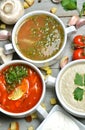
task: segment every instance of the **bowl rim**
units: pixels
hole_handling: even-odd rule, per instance
[[[34,111],[36,110],[36,109],[40,104],[44,98],[46,90],[44,79],[44,78],[41,72],[36,66],[29,62],[22,60],[15,60],[11,61],[1,65],[0,67],[0,71],[5,67],[10,65],[15,64],[21,63],[27,65],[32,68],[35,70],[33,71],[36,71],[39,75],[42,81],[42,84],[43,90],[40,98],[36,105],[30,109],[24,112],[17,113],[11,112],[9,112],[0,107],[0,112],[1,112],[9,116],[16,117],[24,117],[28,115]]]
[[[59,92],[59,85],[58,85],[61,75],[70,67],[77,64],[82,64],[83,63],[84,64],[85,63],[85,59],[81,59],[73,61],[70,62],[63,68],[62,69],[59,73],[59,74],[56,79],[55,88],[56,94],[61,105],[71,114],[75,116],[83,118],[81,117],[85,117],[85,112],[83,112],[77,111],[73,109],[70,107],[68,107],[70,106],[66,104],[61,97],[60,93]]]
[[[12,32],[12,42],[14,49],[21,58],[34,64],[45,64],[49,62],[50,62],[55,59],[59,56],[60,56],[60,55],[64,49],[66,44],[67,38],[67,34],[65,26],[62,20],[56,15],[50,12],[42,10],[35,10],[37,11],[33,11],[29,12],[20,18],[15,25]],[[62,25],[64,32],[64,40],[63,44],[61,48],[58,52],[58,53],[51,57],[45,60],[31,60],[30,58],[26,58],[17,48],[15,42],[15,38],[14,37],[16,36],[16,32],[18,31],[16,31],[19,25],[29,16],[35,15],[36,14],[46,14],[51,16],[58,20],[58,22]]]

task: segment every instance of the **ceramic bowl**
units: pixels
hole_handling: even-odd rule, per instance
[[[13,92],[15,89],[14,90],[6,91],[10,89],[7,89],[7,84],[4,86],[2,82],[3,78],[2,79],[0,75],[0,85],[1,83],[0,87],[4,88],[2,90],[1,88],[0,95],[0,112],[1,112],[9,116],[16,118],[21,118],[26,116],[32,113],[38,109],[39,109],[40,104],[42,101],[45,95],[45,84],[44,79],[41,72],[40,71],[37,67],[32,64],[27,62],[28,61],[18,60],[13,60],[15,61],[11,61],[0,66],[0,74],[2,70],[5,71],[3,70],[9,66],[13,67],[14,66],[18,65],[16,64],[21,65],[31,68],[31,70],[35,71],[33,72],[35,76],[37,74],[39,76],[41,85],[42,87],[42,92],[41,90],[40,98],[36,101],[38,102],[31,107],[31,108],[24,111],[18,112],[14,112],[14,110],[10,112],[9,108],[6,109],[8,110],[4,109],[4,104],[5,106],[7,105],[6,101],[8,100],[9,101],[7,102],[11,102],[14,104],[11,106],[19,105],[19,107],[22,106],[20,107],[22,108],[18,108],[24,110],[22,109],[23,107],[24,106],[20,103],[20,104],[22,105],[16,104],[19,103],[18,101],[19,99],[21,103],[22,98],[23,99],[24,99],[25,102],[25,98],[27,94],[30,99],[30,93],[31,91],[32,93],[33,89],[31,89],[30,84],[30,80],[29,83],[27,83],[29,87],[27,91],[20,97],[16,99],[15,95],[16,95],[19,93],[15,93],[14,97],[10,95],[7,100],[5,97],[8,95],[9,95],[10,91],[13,95],[12,91]],[[31,102],[33,99],[34,101],[36,97],[33,98],[32,96],[32,100],[31,99],[30,102],[31,105]],[[34,83],[34,80],[32,80],[31,83],[31,85],[33,81]],[[40,85],[39,83],[38,86],[38,88],[41,88],[39,87]],[[7,103],[9,104],[9,106],[6,107],[10,107],[10,105],[11,104]],[[32,72],[30,70],[29,68],[29,72]],[[18,88],[21,86],[19,85],[17,88]],[[21,90],[24,92],[23,90],[25,89],[25,88]],[[37,87],[37,84],[34,85]],[[29,104],[29,102],[27,103],[24,104]],[[18,89],[16,89],[16,91],[17,92]],[[37,89],[36,92],[38,92]],[[31,74],[33,73],[29,73]],[[3,92],[4,90],[4,94]],[[37,94],[38,96],[38,93]],[[41,113],[42,115],[42,112]]]
[[[30,62],[37,66],[37,67],[41,67],[51,65],[55,63],[59,60],[62,55],[64,51],[67,39],[67,34],[71,32],[76,30],[74,26],[73,26],[66,28],[65,27],[64,23],[62,21],[59,17],[54,14],[50,13],[51,12],[40,10],[36,10],[38,11],[33,11],[26,14],[18,20],[18,21],[15,25],[12,32],[12,43],[13,47],[16,52],[20,57],[20,58]],[[60,47],[59,51],[49,58],[42,60],[37,60],[36,58],[36,60],[29,58],[28,58],[21,53],[20,48],[19,50],[16,43],[17,35],[19,29],[22,25],[25,20],[30,17],[36,15],[41,15],[43,14],[49,16],[50,16],[56,20],[61,26],[63,30],[64,40],[63,40],[61,48]],[[12,49],[12,46],[9,45],[7,48],[8,48],[8,50]],[[52,49],[53,48],[49,49],[44,53],[47,53],[47,51],[52,50]],[[22,30],[25,32],[25,29]],[[24,45],[23,46],[24,48]],[[37,50],[37,47],[36,48]]]
[[[73,61],[67,64],[60,72],[56,80],[55,86],[56,94],[59,100],[59,101],[61,104],[65,109],[67,111],[71,114],[77,117],[84,118],[85,118],[85,94],[84,90],[85,86],[84,82],[85,80],[85,60],[75,60],[77,61]]]

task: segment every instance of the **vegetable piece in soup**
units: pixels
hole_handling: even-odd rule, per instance
[[[19,28],[17,34],[16,44],[21,53],[26,57],[33,60],[45,60],[53,56],[59,51],[62,46],[64,39],[64,31],[62,25],[54,18],[50,16],[43,14],[37,14],[39,15],[35,15],[30,17],[25,20]]]
[[[1,71],[0,72],[0,107],[7,111],[15,113],[18,113],[23,112],[29,110],[35,106],[40,99],[40,98],[42,94],[42,83],[41,79],[39,75],[36,71],[29,67],[22,64],[17,64],[15,65],[14,65],[6,67]]]

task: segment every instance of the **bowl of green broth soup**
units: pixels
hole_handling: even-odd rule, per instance
[[[67,37],[67,33],[73,31],[74,29],[74,27],[71,31],[67,31],[64,24],[63,23],[56,15],[51,13],[47,11],[37,10],[38,11],[33,11],[26,14],[22,17],[19,20],[15,25],[12,34],[12,39],[13,47],[14,49],[21,58],[34,64],[38,67],[41,67],[51,65],[55,63],[56,63],[63,53],[64,48],[65,48]]]

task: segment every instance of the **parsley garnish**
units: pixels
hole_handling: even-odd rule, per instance
[[[76,73],[75,77],[74,82],[76,85],[83,86],[83,76],[77,73]]]
[[[83,75],[82,75],[78,73],[76,73],[74,81],[74,84],[78,86],[74,91],[73,93],[74,95],[74,99],[78,101],[79,100],[80,102],[83,98],[84,93],[85,79],[85,74]],[[82,87],[82,88],[81,89],[81,87]]]
[[[10,66],[4,73],[5,78],[8,92],[10,89],[10,91],[14,89],[16,85],[21,83],[22,79],[28,75],[28,71],[27,67],[26,67],[22,65],[19,65],[15,66]]]
[[[74,99],[81,101],[83,99],[83,95],[84,93],[83,89],[82,89],[78,87],[74,90],[73,94],[74,92]]]

